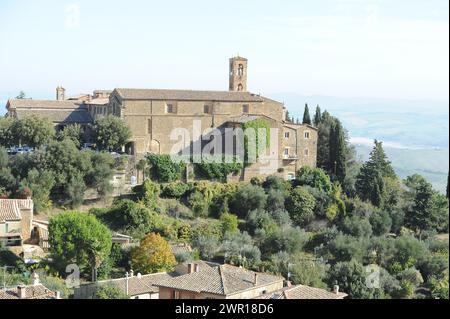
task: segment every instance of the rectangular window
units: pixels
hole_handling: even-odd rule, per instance
[[[284,154],[285,156],[289,156],[289,148],[285,148],[284,150]]]
[[[166,113],[170,114],[173,113],[174,113],[174,106],[171,104],[167,104],[166,107]]]
[[[305,131],[304,134],[304,138],[306,139],[310,139],[310,132],[309,131]]]
[[[147,128],[148,135],[149,134],[153,133],[152,132],[152,126],[151,119],[148,119]]]
[[[285,139],[289,139],[290,137],[290,133],[289,132],[285,132]]]
[[[304,151],[304,155],[307,156],[309,156],[309,149],[305,149]]]
[[[249,106],[250,105],[247,104],[243,105],[243,113],[249,113]]]
[[[211,109],[209,105],[204,105],[204,113],[206,114],[210,114],[211,113]]]

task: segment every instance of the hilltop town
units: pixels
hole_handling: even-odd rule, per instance
[[[57,86],[55,100],[33,100],[24,93],[6,103],[7,114],[0,121],[0,265],[3,269],[0,299],[281,299],[448,298],[448,197],[439,193],[421,176],[414,175],[402,180],[396,176],[380,142],[376,140],[370,157],[364,164],[358,160],[340,120],[318,106],[313,115],[305,104],[303,120],[293,119],[284,104],[248,91],[248,59],[238,56],[229,60],[229,87],[227,91],[209,91],[119,88],[67,97],[64,87]]]

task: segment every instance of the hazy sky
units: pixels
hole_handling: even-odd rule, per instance
[[[173,88],[226,90],[228,86],[228,58],[237,53],[249,59],[249,89],[256,93],[293,92],[306,95],[317,94],[334,96],[448,100],[449,70],[449,21],[447,0],[342,0],[214,1],[210,0],[156,1],[123,0],[119,1],[0,0],[0,94],[14,96],[20,90],[53,96],[55,87],[60,84],[66,87],[70,95],[99,88],[129,87],[152,88]]]

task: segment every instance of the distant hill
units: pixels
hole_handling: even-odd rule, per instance
[[[449,166],[449,101],[420,101],[350,98],[341,98],[322,96],[305,96],[292,93],[277,93],[268,96],[284,102],[286,106],[294,117],[302,118],[305,103],[309,104],[311,114],[314,114],[315,106],[319,104],[322,110],[327,110],[342,121],[348,131],[352,142],[355,146],[360,157],[365,160],[370,152],[374,138],[383,141],[387,153],[398,175],[403,178],[414,173],[420,174],[427,178],[439,191],[445,191]]]
[[[449,149],[406,149],[386,147],[384,148],[397,174],[402,178],[409,176],[416,173],[424,176],[438,191],[445,192],[447,181],[447,177],[449,165]],[[372,147],[373,146],[358,144],[354,144],[358,154],[362,160],[367,160]]]

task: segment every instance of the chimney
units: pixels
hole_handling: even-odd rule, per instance
[[[188,269],[188,274],[192,274],[194,271],[194,264],[192,263],[190,263],[187,265]]]
[[[55,298],[57,299],[61,299],[61,293],[58,291],[56,291],[55,294]]]
[[[199,264],[195,263],[194,266],[194,272],[198,272],[199,270]]]
[[[338,293],[339,295],[339,285],[334,285],[333,289],[333,293],[337,295]]]
[[[56,89],[56,100],[59,101],[64,101],[65,99],[65,89],[63,87],[59,86]]]
[[[254,276],[254,285],[257,286],[258,284],[258,273],[255,273]]]
[[[292,287],[292,282],[288,280],[286,281],[285,282],[285,287],[290,288]]]
[[[130,270],[130,277],[133,278],[134,276],[134,271],[132,270]]]
[[[26,299],[26,286],[24,285],[19,285],[17,288],[19,299]]]
[[[33,272],[32,278],[33,280],[33,286],[37,286],[40,285],[39,274],[38,276],[37,272]]]

